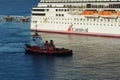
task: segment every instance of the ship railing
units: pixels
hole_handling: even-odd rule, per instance
[[[49,1],[45,0],[40,2],[41,3],[95,3],[102,2],[100,3],[111,2],[116,2],[116,3],[120,2],[120,1],[116,0],[117,1],[110,1],[112,0],[107,1],[103,0],[104,1],[98,1],[100,0],[96,1],[83,1],[85,0],[77,1],[73,1],[69,0],[71,1],[67,0],[61,0],[55,1],[57,0],[50,0],[52,1],[48,0]]]

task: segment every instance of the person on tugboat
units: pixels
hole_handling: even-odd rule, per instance
[[[44,46],[47,51],[49,49],[49,45],[48,41],[45,41]]]
[[[50,51],[56,50],[55,49],[54,41],[52,40],[51,39],[49,44],[48,41],[45,41],[44,45],[47,50]]]
[[[49,48],[50,51],[55,50],[55,47],[54,42],[55,41],[51,40],[50,39]]]

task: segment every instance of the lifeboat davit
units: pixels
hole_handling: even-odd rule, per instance
[[[102,10],[98,12],[99,15],[104,18],[117,18],[117,12],[114,10]]]
[[[83,10],[81,14],[82,15],[84,15],[86,17],[99,17],[98,12],[97,10]]]
[[[58,56],[71,56],[73,52],[73,51],[68,49],[62,48],[57,48],[51,49],[47,48],[42,44],[44,44],[40,36],[36,33],[35,33],[32,38],[32,39],[31,43],[27,44],[26,43],[24,48],[25,50],[26,55],[27,54],[31,54],[35,55],[33,54],[45,55]]]

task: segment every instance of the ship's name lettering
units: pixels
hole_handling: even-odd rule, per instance
[[[88,32],[88,28],[78,28],[72,27],[72,31],[76,31],[83,32]]]

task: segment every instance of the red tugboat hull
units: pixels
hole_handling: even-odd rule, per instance
[[[25,53],[28,54],[33,54],[31,55],[37,54],[42,55],[46,55],[59,56],[71,56],[73,52],[72,50],[61,48],[57,48],[54,50],[50,50],[52,51],[48,50],[44,49],[45,48],[41,48],[38,46],[31,46],[27,44],[25,44],[25,48],[23,49],[25,49]]]

